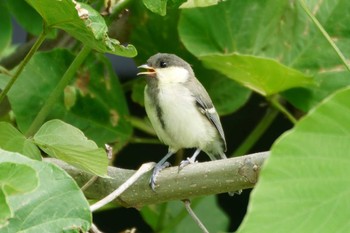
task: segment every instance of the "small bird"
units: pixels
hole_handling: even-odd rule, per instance
[[[137,75],[146,75],[147,84],[144,91],[145,106],[146,112],[155,131],[160,140],[165,144],[169,146],[168,153],[156,165],[150,180],[151,189],[155,190],[156,178],[159,172],[170,164],[166,160],[181,148],[197,148],[192,157],[181,162],[180,168],[195,162],[200,150],[208,154],[211,160],[226,158],[226,142],[224,132],[217,112],[207,92],[200,82],[197,80],[191,67],[187,62],[173,54],[159,53],[150,57],[145,64],[138,67],[147,70]]]

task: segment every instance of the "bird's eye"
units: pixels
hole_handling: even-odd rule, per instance
[[[167,63],[163,61],[160,62],[160,67],[163,68],[167,67]]]

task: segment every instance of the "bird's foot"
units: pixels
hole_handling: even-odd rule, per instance
[[[150,186],[151,187],[153,191],[155,191],[156,183],[156,179],[160,172],[165,168],[170,166],[170,163],[169,162],[165,162],[165,163],[158,165],[158,164],[154,167],[152,175],[149,182]]]
[[[229,196],[231,196],[231,197],[235,195],[236,194],[240,195],[243,191],[241,190],[243,189],[235,191],[228,192]]]
[[[182,170],[184,167],[190,164],[193,164],[199,162],[197,161],[196,161],[194,157],[189,158],[189,157],[185,160],[181,161],[179,167],[178,166],[178,171]]]

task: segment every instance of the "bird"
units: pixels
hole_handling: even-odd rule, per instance
[[[160,171],[171,164],[166,161],[180,149],[192,148],[196,148],[194,154],[189,158],[181,162],[179,168],[195,162],[198,155],[202,150],[209,156],[211,160],[227,158],[225,154],[227,147],[225,136],[219,116],[207,91],[195,76],[193,69],[186,61],[174,54],[164,53],[158,53],[149,58],[146,63],[137,68],[146,70],[136,74],[146,76],[146,85],[144,91],[144,100],[146,113],[158,137],[164,144],[168,146],[168,152],[155,166],[150,181],[151,188],[155,191],[156,183],[156,178]]]

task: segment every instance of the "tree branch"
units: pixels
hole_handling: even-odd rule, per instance
[[[254,187],[257,181],[259,172],[263,163],[269,155],[269,152],[262,152],[243,156],[221,160],[192,164],[188,165],[179,172],[177,167],[172,167],[162,170],[157,179],[157,183],[156,192],[152,191],[149,185],[150,172],[143,176],[139,180],[116,199],[115,201],[122,206],[140,208],[145,205],[154,204],[174,200],[180,200],[187,199],[199,196],[209,195],[228,192],[232,192]],[[131,176],[135,173],[135,171],[113,167],[109,167],[108,172],[109,178],[99,178],[88,188],[84,192],[87,198],[92,199],[100,199],[111,193],[127,180]],[[51,162],[61,167],[65,170],[75,179],[79,186],[85,184],[93,175],[86,173],[71,166],[60,160],[50,158],[45,160]]]

